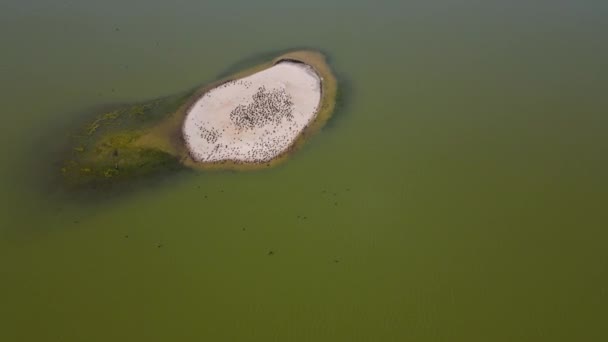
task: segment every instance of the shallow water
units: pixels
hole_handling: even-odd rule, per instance
[[[0,5],[0,92],[3,106],[0,164],[0,341],[523,341],[602,341],[608,339],[608,207],[608,96],[608,40],[608,4],[604,1],[374,1],[302,1],[289,5],[282,1],[175,1],[171,2],[79,1],[9,1]],[[302,46],[324,49],[351,89],[344,109],[290,161],[275,169],[252,173],[216,172],[178,175],[120,195],[80,199],[49,191],[42,151],[66,134],[65,127],[99,105],[143,100],[175,93],[215,78],[236,64],[267,52]]]

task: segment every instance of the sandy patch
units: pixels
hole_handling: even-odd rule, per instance
[[[302,63],[283,62],[244,78],[228,82],[210,90],[194,103],[186,115],[183,127],[183,132],[186,144],[193,159],[198,162],[218,162],[228,160],[247,163],[260,163],[269,161],[286,151],[317,114],[321,98],[321,80],[312,67]]]

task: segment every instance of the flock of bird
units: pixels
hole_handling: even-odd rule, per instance
[[[307,127],[308,123],[296,120],[294,115],[298,115],[291,96],[284,87],[275,87],[268,89],[262,85],[257,88],[255,92],[247,102],[236,105],[229,113],[228,120],[224,120],[222,127],[211,121],[200,121],[195,123],[199,135],[206,144],[205,148],[190,151],[195,160],[206,162],[230,160],[237,163],[265,163],[275,158],[290,147],[298,133]],[[221,88],[233,86],[240,86],[250,90],[252,83],[245,80],[233,80],[216,87]],[[186,141],[190,140],[187,134]],[[211,96],[208,92],[205,96]]]
[[[252,97],[253,101],[246,105],[240,104],[230,112],[230,120],[237,129],[242,130],[248,130],[256,128],[260,128],[267,125],[279,125],[283,120],[292,121],[293,117],[293,102],[290,95],[283,89],[273,89],[269,91],[262,85]]]

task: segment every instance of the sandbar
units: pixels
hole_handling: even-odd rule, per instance
[[[210,163],[228,161],[239,163],[262,163],[270,161],[285,152],[294,142],[305,128],[314,120],[319,108],[322,92],[322,79],[313,67],[305,63],[286,60],[246,77],[225,82],[203,94],[187,111],[182,130],[187,147],[192,158],[195,162]]]

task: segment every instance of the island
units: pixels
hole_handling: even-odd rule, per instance
[[[304,142],[324,125],[335,110],[338,82],[323,53],[313,50],[289,51],[210,83],[179,94],[137,104],[120,106],[108,110],[78,124],[68,142],[60,169],[65,184],[77,186],[110,183],[187,168],[202,170],[252,170],[272,167],[281,163],[301,147]]]

